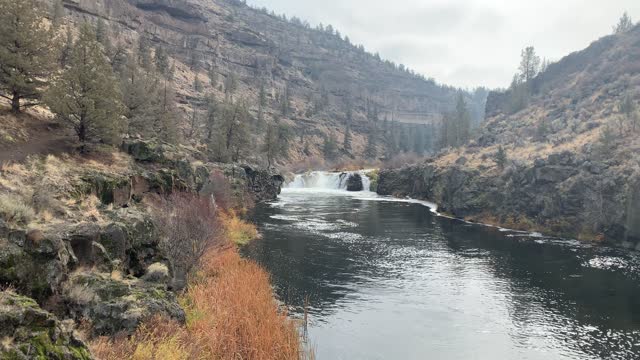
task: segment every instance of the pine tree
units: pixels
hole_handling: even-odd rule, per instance
[[[79,37],[72,50],[69,67],[53,82],[47,94],[47,102],[52,112],[61,120],[72,126],[81,142],[96,140],[117,145],[126,125],[122,118],[123,109],[122,102],[122,96],[117,81],[92,28],[85,23],[81,28]]]
[[[203,85],[199,78],[199,76],[197,73],[195,76],[193,88],[194,87],[194,92],[198,93],[202,92],[203,88]]]
[[[273,125],[275,124],[269,124],[266,129],[262,150],[266,157],[268,166],[270,168],[276,157],[287,157],[291,135],[289,128],[284,124]]]
[[[0,96],[11,101],[11,108],[13,112],[19,112],[22,108],[36,104],[41,97],[43,88],[52,70],[52,65],[55,61],[54,52],[52,46],[53,41],[52,32],[44,26],[45,11],[39,2],[35,0],[0,0]]]
[[[281,107],[282,115],[286,117],[287,116],[289,115],[291,107],[290,96],[290,89],[288,85],[285,85],[285,86],[281,100]]]
[[[54,5],[53,3],[52,20],[53,27],[57,29],[62,23],[64,19],[65,15],[65,9],[62,0],[55,0]]]
[[[141,67],[146,70],[151,70],[152,61],[149,41],[145,36],[140,36],[138,46],[138,62]]]
[[[505,149],[501,146],[499,146],[498,150],[495,155],[495,160],[494,160],[497,166],[500,170],[503,170],[506,166],[508,160],[507,155]]]
[[[158,80],[150,73],[142,71],[138,65],[136,60],[133,56],[129,56],[121,76],[121,91],[123,95],[124,114],[127,119],[129,124],[128,129],[130,135],[140,135],[148,138],[157,136],[155,125],[157,121],[158,114],[162,114],[161,103],[162,95],[160,92]]]
[[[377,156],[377,129],[374,127],[369,133],[367,137],[367,141],[365,149],[364,156],[368,159],[375,159]]]
[[[347,124],[345,131],[344,139],[343,144],[344,151],[351,152],[352,148],[352,136],[350,126],[350,124]]]
[[[335,137],[331,133],[330,135],[326,135],[324,139],[323,150],[323,154],[325,158],[326,159],[332,161],[336,159],[338,155],[338,149]]]
[[[521,55],[521,61],[519,69],[522,81],[526,83],[533,79],[538,73],[540,65],[540,57],[536,54],[535,49],[532,45],[522,50]]]
[[[219,76],[218,73],[217,68],[215,65],[211,65],[211,66],[208,72],[209,82],[210,80],[210,85],[215,88],[217,85]]]
[[[216,121],[218,109],[218,103],[214,95],[212,94],[207,96],[207,113],[205,121],[205,139],[207,143],[212,143],[216,129]]]
[[[629,16],[628,12],[625,11],[619,20],[619,22],[614,26],[613,31],[614,29],[614,34],[619,34],[627,32],[633,28],[634,24],[630,16]]]
[[[247,125],[250,114],[245,103],[241,101],[236,102],[226,101],[220,107],[220,115],[213,140],[210,144],[214,159],[221,162],[238,161],[243,157],[250,144],[249,134]]]
[[[72,32],[72,26],[67,26],[65,37],[62,47],[60,51],[59,62],[62,68],[66,67],[69,62],[74,40]]]
[[[469,140],[470,134],[470,126],[471,120],[470,116],[464,96],[460,93],[457,98],[456,102],[455,115],[455,127],[456,133],[454,146],[461,146]]]
[[[628,93],[618,104],[618,110],[621,115],[620,120],[624,119],[629,122],[632,126],[634,132],[636,129],[637,116],[636,111],[636,105],[633,100]],[[623,126],[622,121],[620,121],[620,130],[622,136]]]
[[[98,19],[96,26],[96,40],[101,44],[102,44],[106,53],[110,53],[112,50],[112,45],[109,37],[109,33],[107,25],[103,19]]]
[[[154,56],[154,61],[157,71],[161,74],[166,77],[169,71],[169,59],[166,50],[161,46],[156,48]]]
[[[233,95],[237,89],[237,85],[238,87],[236,76],[233,74],[229,74],[225,79],[224,85],[224,89],[227,100],[232,100],[233,96]]]

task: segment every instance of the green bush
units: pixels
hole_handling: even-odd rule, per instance
[[[0,217],[9,223],[24,224],[28,223],[35,217],[35,213],[32,207],[24,201],[22,197],[16,194],[3,193],[5,194],[0,194]]]

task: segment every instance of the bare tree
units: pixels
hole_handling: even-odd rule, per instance
[[[215,203],[212,197],[200,196],[196,194],[182,193],[174,193],[167,198],[159,201],[154,208],[153,215],[154,223],[161,235],[160,246],[169,259],[173,268],[175,280],[184,281],[189,272],[197,265],[206,251],[219,244],[221,239],[219,235],[220,231]]]

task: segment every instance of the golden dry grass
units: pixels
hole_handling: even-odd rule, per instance
[[[255,225],[242,220],[232,211],[227,212],[225,211],[220,211],[219,215],[223,228],[224,238],[234,244],[243,245],[259,237],[259,234]]]

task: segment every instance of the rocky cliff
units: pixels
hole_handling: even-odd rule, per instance
[[[0,358],[89,359],[87,347],[72,332],[80,323],[89,325],[91,336],[132,333],[142,321],[160,315],[185,323],[185,314],[174,293],[184,285],[184,278],[172,267],[173,263],[160,243],[161,234],[149,206],[159,197],[178,191],[218,197],[220,191],[239,207],[255,202],[275,199],[279,193],[283,180],[281,176],[256,167],[208,163],[205,155],[192,148],[139,140],[127,140],[120,151],[99,147],[84,155],[65,154],[29,157],[24,163],[1,164],[0,169],[0,290],[8,287],[12,291],[0,291],[0,337],[13,340],[0,343]]]
[[[175,61],[177,96],[186,123],[193,109],[204,106],[203,94],[213,94],[219,99],[224,99],[225,81],[232,76],[239,80],[235,98],[246,100],[257,118],[260,88],[264,86],[266,98],[264,113],[267,121],[278,119],[291,126],[300,140],[294,143],[290,156],[293,161],[320,154],[325,135],[334,135],[340,144],[346,128],[348,113],[352,113],[353,150],[342,155],[352,157],[362,156],[368,134],[377,120],[430,124],[440,121],[440,113],[452,108],[458,90],[436,83],[366,51],[361,47],[351,43],[333,30],[316,29],[297,19],[287,20],[263,10],[254,9],[237,0],[63,0],[71,24],[94,23],[101,19],[106,23],[114,43],[135,50],[140,38],[148,39],[153,47],[162,46]],[[484,98],[466,94],[472,109],[484,108]],[[194,91],[193,85],[196,74],[205,86],[201,92]],[[281,102],[286,95],[292,108],[283,114]],[[211,72],[218,80],[214,84],[208,81]],[[483,116],[479,111],[474,111],[476,123]],[[55,0],[43,0],[52,5]],[[379,142],[378,146],[382,151],[383,143]]]
[[[531,82],[526,106],[515,114],[508,111],[511,93],[492,93],[488,98],[486,123],[478,137],[464,148],[448,150],[424,163],[399,169],[380,171],[378,193],[418,197],[437,202],[443,212],[465,219],[576,238],[606,240],[634,248],[640,241],[640,227],[638,195],[640,188],[640,127],[638,111],[625,114],[619,105],[628,99],[637,104],[640,97],[640,26],[626,33],[608,36],[595,42],[587,49],[570,55],[550,67]]]

